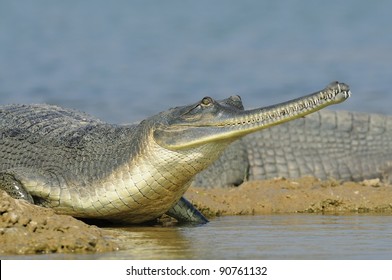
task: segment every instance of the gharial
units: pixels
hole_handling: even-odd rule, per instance
[[[351,93],[348,86],[343,83],[333,82],[321,91],[287,102],[267,107],[249,110],[244,110],[240,97],[235,95],[217,102],[208,96],[193,105],[172,108],[149,118],[136,125],[115,125],[106,123],[83,113],[50,105],[10,105],[0,107],[0,188],[8,192],[12,197],[26,200],[39,205],[53,208],[56,212],[82,218],[102,219],[122,223],[139,223],[153,220],[166,213],[180,221],[200,223],[207,222],[206,218],[183,197],[194,176],[213,163],[229,144],[247,134],[302,117],[332,104],[339,103],[347,99]],[[289,165],[288,170],[297,170],[298,168]]]

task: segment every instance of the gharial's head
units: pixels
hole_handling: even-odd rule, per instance
[[[330,105],[342,102],[348,98],[351,93],[348,86],[343,83],[333,82],[324,89],[315,93],[286,102],[271,106],[248,110],[244,110],[240,96],[232,96],[226,99],[220,101],[216,101],[209,97],[204,97],[201,101],[191,105],[173,108],[160,114],[166,120],[154,128],[153,137],[158,144],[164,148],[174,150],[187,149],[213,142],[229,143],[249,133],[301,117],[321,109]]]

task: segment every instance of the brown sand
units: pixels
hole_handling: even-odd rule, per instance
[[[306,212],[333,213],[371,212],[392,213],[392,186],[383,184],[378,179],[365,181],[361,183],[346,182],[342,184],[335,181],[322,181],[308,176],[297,180],[275,179],[263,181],[247,182],[236,188],[214,188],[210,189],[190,188],[185,196],[193,203],[208,217],[224,215],[246,215],[280,213],[302,213]],[[118,246],[113,242],[113,235],[104,229],[88,225],[72,217],[55,214],[53,210],[31,205],[23,201],[15,200],[11,198],[3,192],[0,192],[0,255],[46,253],[77,253],[100,252],[117,250]]]
[[[321,181],[312,177],[306,177],[295,180],[275,179],[260,181],[247,182],[236,188],[224,189],[206,189],[190,188],[185,196],[206,215],[210,217],[220,215],[246,215],[280,213],[341,213],[364,212],[385,212],[392,213],[392,186],[383,184],[377,179],[364,181],[360,183],[348,182],[342,184],[336,181]]]
[[[108,240],[109,238],[104,236],[105,231],[97,227],[88,225],[70,216],[54,214],[54,210],[32,205],[22,200],[15,200],[8,196],[5,192],[1,191],[0,194],[0,255],[28,254],[41,253],[82,253],[112,251],[119,247],[112,241]]]

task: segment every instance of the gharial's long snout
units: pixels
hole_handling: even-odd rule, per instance
[[[244,129],[245,134],[268,127],[299,118],[311,113],[319,110],[327,106],[340,103],[344,101],[351,96],[351,92],[346,84],[343,83],[333,82],[324,89],[320,91],[302,97],[278,104],[266,107],[240,112],[234,117],[224,121],[222,125],[236,126],[240,125],[241,129]]]
[[[240,106],[227,106],[228,103],[226,99],[224,105],[208,97],[204,98],[200,103],[199,110],[195,113],[195,107],[187,112],[192,112],[192,116],[188,117],[186,112],[182,115],[181,121],[176,122],[169,126],[164,128],[157,129],[154,134],[156,141],[161,145],[170,149],[182,149],[196,146],[216,141],[226,141],[231,142],[247,134],[282,123],[302,117],[330,105],[341,103],[351,96],[349,86],[343,83],[333,82],[328,85],[325,89],[296,99],[271,106],[248,110],[241,110]],[[235,100],[232,102],[241,102]]]

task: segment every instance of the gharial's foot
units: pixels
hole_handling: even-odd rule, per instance
[[[183,223],[200,224],[204,224],[208,222],[207,218],[202,214],[187,200],[183,197],[181,197],[181,198],[166,214],[176,219],[177,219],[178,222]]]
[[[31,195],[25,189],[20,181],[16,179],[14,175],[7,173],[0,173],[0,189],[5,191],[12,197],[16,199],[23,199],[33,204],[35,202],[34,201]]]

